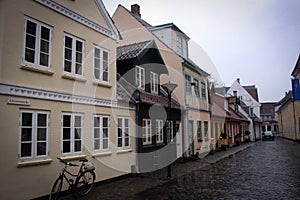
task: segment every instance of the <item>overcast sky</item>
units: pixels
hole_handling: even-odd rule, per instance
[[[239,77],[242,85],[251,85],[255,84],[258,89],[259,97],[261,102],[272,101],[278,101],[283,97],[285,92],[291,88],[290,77],[300,52],[300,0],[185,0],[122,0],[118,1],[112,0],[102,0],[111,17],[119,3],[130,10],[130,5],[136,3],[141,6],[141,14],[143,19],[152,25],[158,25],[172,22],[176,25],[191,38],[190,43],[190,57],[204,69],[214,75],[215,79],[220,80],[228,87]]]

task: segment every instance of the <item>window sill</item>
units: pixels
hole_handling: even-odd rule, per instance
[[[97,81],[99,80],[94,80],[93,83],[93,85],[100,86],[108,88],[111,88],[113,86],[109,83],[107,82]]]
[[[133,151],[132,149],[121,149],[117,151],[117,154],[120,154],[129,153]]]
[[[73,74],[69,74],[65,73],[62,75],[62,79],[63,78],[71,80],[85,83],[87,81],[84,77],[83,79],[83,76],[78,76],[80,75],[77,76]]]
[[[42,68],[42,67],[33,66],[31,65],[21,64],[21,69],[24,70],[35,72],[40,73],[47,75],[53,76],[52,75],[55,73],[51,70]]]
[[[77,155],[75,156],[65,156],[60,158],[64,161],[69,161],[78,160],[86,158],[86,155]]]
[[[106,152],[101,152],[92,154],[93,159],[94,158],[99,157],[109,156],[112,155],[112,152],[110,151]]]
[[[42,160],[38,160],[24,161],[26,160],[22,161],[21,161],[17,163],[17,167],[26,167],[30,166],[41,165],[50,164],[52,161],[52,159],[46,159]]]

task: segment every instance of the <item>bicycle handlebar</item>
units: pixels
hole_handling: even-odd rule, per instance
[[[62,159],[58,157],[57,158],[58,160],[66,165],[73,166],[79,166],[79,165],[68,162],[67,162]]]

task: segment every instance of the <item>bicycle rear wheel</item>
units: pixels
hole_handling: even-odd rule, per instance
[[[49,198],[49,200],[56,200],[58,199],[62,188],[63,182],[63,176],[59,176],[54,183],[52,188],[51,191]]]
[[[80,174],[80,175],[76,180],[77,189],[76,190],[77,194],[82,197],[82,196],[86,196],[91,190],[94,184],[95,179],[95,175],[94,171],[85,171]]]

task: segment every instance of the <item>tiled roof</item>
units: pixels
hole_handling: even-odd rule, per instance
[[[226,118],[226,110],[220,106],[216,103],[214,103],[210,106],[212,107],[210,108],[212,116]]]
[[[247,121],[248,123],[248,119],[242,115],[236,112],[230,107],[229,108],[229,112],[227,112],[228,116],[227,114],[227,118],[234,120],[243,121]]]
[[[152,25],[151,25],[147,22],[140,17],[142,16],[137,15],[139,14],[133,13],[129,10],[120,4],[118,5],[122,7],[127,11],[135,18],[144,26],[147,27],[152,27]]]
[[[274,106],[275,108],[276,103],[261,103],[260,112],[261,115],[270,115],[274,116],[275,112]]]
[[[248,93],[258,102],[259,102],[258,94],[257,89],[255,86],[256,85],[252,85],[250,86],[243,86],[244,89],[247,90]]]
[[[135,58],[149,45],[154,41],[152,40],[147,40],[149,41],[145,41],[137,43],[126,45],[118,47],[117,48],[117,60],[124,60],[128,59]]]

